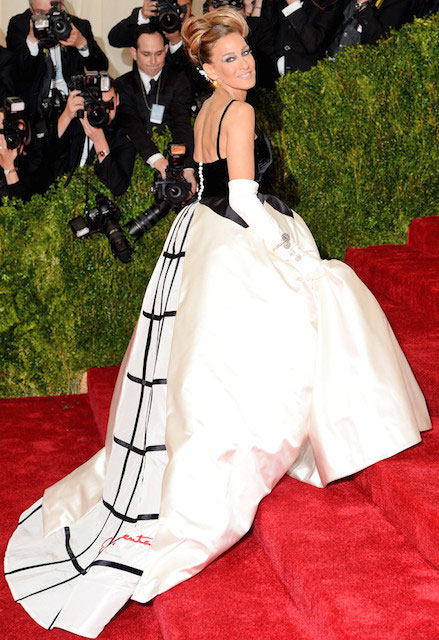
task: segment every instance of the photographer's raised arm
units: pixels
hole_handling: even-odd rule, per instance
[[[118,23],[111,29],[108,35],[108,40],[110,45],[118,48],[131,47],[135,39],[135,34],[136,28],[140,25],[149,23],[150,19],[156,14],[157,6],[157,0],[144,0],[142,7],[136,7],[129,16]]]
[[[73,44],[67,46],[72,46],[77,49],[83,58],[85,67],[89,70],[95,70],[104,71],[108,70],[109,62],[107,57],[99,46],[94,37],[89,20],[85,20],[72,16],[72,33],[69,39],[74,38]]]

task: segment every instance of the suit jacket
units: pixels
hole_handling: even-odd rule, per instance
[[[32,115],[39,112],[39,104],[41,99],[47,96],[50,81],[53,76],[53,66],[47,50],[40,49],[38,56],[32,57],[25,41],[29,32],[29,22],[31,18],[31,12],[29,8],[23,13],[12,17],[8,25],[7,38],[8,48],[15,54],[20,74],[20,78],[17,89],[26,102],[29,111]],[[108,59],[94,39],[90,23],[72,15],[72,22],[86,39],[88,44],[90,53],[88,57],[82,56],[76,48],[61,46],[62,65],[64,78],[68,83],[72,75],[84,73],[85,69],[92,70],[108,70]]]
[[[359,44],[375,44],[379,38],[387,36],[391,28],[396,29],[400,27],[409,17],[410,0],[384,0],[379,9],[372,5],[375,3],[367,3],[361,11],[355,10],[355,0],[345,0],[344,4],[345,8],[345,16],[351,16],[348,21],[349,25],[361,25],[361,33],[358,37]],[[343,35],[348,24],[345,18],[341,23],[330,47],[330,52],[332,56],[339,50],[343,48]]]
[[[409,12],[410,12],[410,18],[417,17],[425,17],[433,14],[439,11],[439,0],[412,0]]]
[[[171,130],[172,142],[185,144],[187,149],[186,158],[186,166],[195,167],[192,159],[194,143],[191,120],[192,90],[186,74],[166,63],[162,70],[160,78],[160,90],[157,96],[157,88],[152,90],[152,96],[148,98],[149,105],[156,101],[165,107],[163,119],[160,125],[150,124],[150,112],[145,103],[141,80],[137,67],[116,80],[117,87],[120,97],[120,104],[118,108],[119,122],[135,145],[138,152],[146,162],[154,154],[160,152],[152,140],[153,126],[160,132],[167,127]]]
[[[318,60],[323,58],[338,26],[343,7],[340,2],[330,5],[324,10],[320,8],[311,0],[303,0],[303,6],[285,18],[282,9],[288,6],[286,0],[278,0],[276,51],[277,57],[285,56],[285,72],[298,70],[306,71],[316,64]]]
[[[186,74],[191,85],[193,94],[198,97],[203,98],[211,94],[212,90],[210,85],[197,71],[185,53],[183,45],[173,53],[168,52],[166,60],[166,64]],[[129,47],[134,46],[135,35],[138,24],[137,23],[140,7],[136,7],[129,16],[121,21],[110,30],[108,37],[110,45],[119,48]]]
[[[97,176],[111,191],[114,196],[120,196],[127,190],[130,184],[136,155],[136,149],[118,123],[118,114],[115,119],[109,126],[103,129],[106,137],[110,153],[101,163],[98,159],[94,147],[91,148],[86,164],[94,166],[94,171]],[[85,142],[85,133],[79,120],[74,118],[63,136],[53,145],[52,162],[56,169],[57,176],[72,172],[79,166]]]
[[[13,54],[9,51],[2,47],[0,47],[0,106],[3,106],[4,100],[7,97],[16,95],[13,78],[16,76],[15,69],[15,60]]]

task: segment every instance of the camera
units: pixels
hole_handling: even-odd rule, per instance
[[[30,142],[30,129],[28,121],[25,114],[25,103],[20,97],[7,97],[4,102],[4,112],[3,127],[0,131],[4,136],[8,150],[19,149],[21,146]]]
[[[171,33],[180,29],[182,20],[186,12],[186,6],[180,7],[176,0],[158,0],[157,5],[157,12],[154,19],[161,30],[167,33]]]
[[[36,13],[32,15],[32,20],[34,35],[37,40],[45,47],[49,48],[55,46],[59,41],[68,39],[72,30],[71,18],[66,11],[58,8],[58,2],[52,1],[51,3],[52,7],[48,13]]]
[[[165,217],[170,210],[180,206],[191,196],[191,189],[190,185],[183,176],[184,166],[184,158],[186,151],[185,145],[170,144],[168,148],[168,165],[166,169],[166,179],[162,180],[160,172],[156,172],[156,174],[152,190],[155,199],[155,203],[143,213],[134,219],[130,220],[127,224],[130,235],[138,239],[147,231]]]
[[[81,95],[84,99],[84,110],[77,110],[77,118],[83,118],[85,111],[87,114],[88,120],[91,126],[97,128],[103,128],[109,124],[109,111],[114,108],[114,102],[105,103],[102,97],[102,93],[111,90],[111,79],[107,72],[91,71],[84,74],[76,75],[72,76],[68,86],[71,91],[75,90],[79,90]]]
[[[110,247],[114,257],[125,263],[130,262],[133,249],[126,237],[118,222],[121,216],[120,211],[116,204],[102,194],[98,194],[96,198],[96,206],[91,209],[86,209],[84,217],[79,216],[69,221],[69,225],[77,238],[81,238],[88,237],[96,233],[102,233],[108,238]]]

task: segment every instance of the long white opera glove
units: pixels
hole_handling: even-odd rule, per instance
[[[303,251],[291,237],[290,233],[284,232],[275,220],[257,197],[259,183],[246,179],[235,179],[228,182],[229,192],[229,205],[248,224],[250,229],[260,237],[271,251],[296,268],[307,278],[312,279],[320,277],[323,273],[322,262],[318,256]]]
[[[275,219],[269,213],[260,201],[257,196],[259,186],[257,182],[247,179],[235,179],[228,182],[229,192],[229,202],[230,206],[236,213],[240,215],[253,231],[262,238],[272,250],[280,243],[282,243],[282,231]]]

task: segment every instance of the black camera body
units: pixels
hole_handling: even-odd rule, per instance
[[[97,128],[103,128],[109,124],[109,106],[105,104],[102,97],[102,93],[111,90],[111,79],[107,72],[91,71],[84,74],[72,76],[68,86],[71,91],[75,90],[79,90],[81,95],[84,99],[84,110],[78,110],[76,116],[82,119],[86,111],[88,120],[91,126]]]
[[[69,221],[69,225],[77,238],[85,238],[97,233],[102,233],[108,238],[111,250],[115,258],[118,258],[121,262],[126,263],[130,262],[133,250],[118,222],[121,216],[120,211],[116,204],[103,195],[99,193],[96,198],[96,206],[91,209],[86,209],[85,213],[85,217],[79,216]]]
[[[4,136],[8,150],[19,149],[21,146],[30,142],[30,130],[25,111],[25,103],[20,97],[7,97],[4,102],[4,111],[3,128],[0,132]]]
[[[32,15],[32,20],[34,35],[41,45],[48,48],[55,46],[62,40],[67,40],[72,30],[71,16],[66,11],[58,8],[58,2],[52,1],[51,3],[52,7],[48,13],[36,13]]]
[[[180,29],[183,18],[186,12],[186,6],[181,7],[176,0],[158,0],[157,5],[156,15],[153,19],[157,24],[160,30],[167,33],[171,33]]]
[[[127,224],[130,235],[138,239],[168,214],[169,210],[178,208],[191,197],[191,186],[183,176],[183,172],[185,168],[184,158],[186,153],[186,149],[185,145],[170,144],[167,151],[168,161],[168,166],[166,170],[166,179],[163,180],[160,173],[156,172],[154,183],[152,189],[155,199],[155,203],[143,213],[134,219],[130,220]]]

